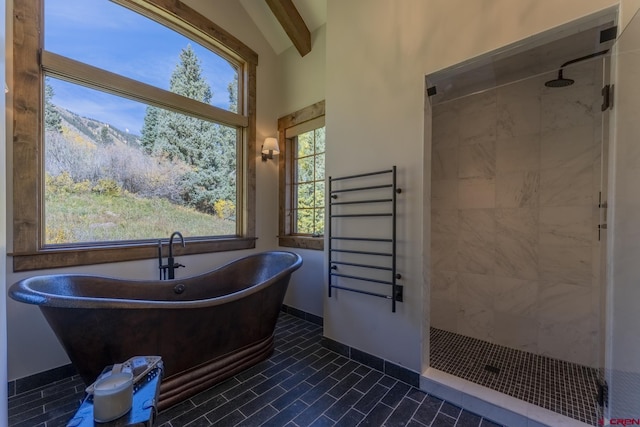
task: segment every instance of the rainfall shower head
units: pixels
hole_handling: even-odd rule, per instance
[[[545,86],[553,88],[564,87],[572,85],[575,81],[572,79],[568,79],[563,77],[563,71],[561,68],[558,72],[558,78],[545,82]]]
[[[568,65],[588,59],[608,53],[608,49],[602,51],[583,56],[566,62],[561,65],[559,70],[557,79],[555,79],[545,82],[545,86],[553,88],[566,87],[572,85],[575,81],[571,79],[563,78],[563,68]]]

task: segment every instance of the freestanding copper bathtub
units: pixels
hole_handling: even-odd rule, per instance
[[[26,303],[38,305],[85,383],[90,385],[105,367],[141,355],[158,355],[162,357],[165,369],[158,406],[161,410],[187,398],[265,359],[272,353],[275,326],[291,274],[301,266],[302,258],[295,253],[274,251],[248,256],[201,275],[183,279],[160,281],[138,281],[83,275],[52,275],[27,278],[12,285],[9,292],[13,299]]]

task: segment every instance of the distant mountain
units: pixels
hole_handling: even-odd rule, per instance
[[[94,119],[83,117],[78,114],[54,105],[53,107],[60,115],[63,132],[68,139],[70,137],[76,140],[82,140],[88,143],[97,145],[102,144],[108,144],[125,145],[133,147],[140,147],[141,137],[121,130],[109,124]]]

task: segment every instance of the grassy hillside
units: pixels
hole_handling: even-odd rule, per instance
[[[195,165],[167,155],[151,155],[141,148],[140,137],[118,129],[106,123],[82,116],[54,105],[49,105],[50,119],[57,117],[59,121],[45,132],[45,244],[57,244],[156,239],[169,236],[174,231],[181,231],[185,237],[196,236],[223,236],[236,235],[234,194],[213,193],[225,185],[230,186],[228,177],[224,176],[224,183],[214,183],[210,178],[217,170],[207,169],[212,162]],[[199,210],[187,206],[197,206]]]
[[[130,194],[116,196],[93,193],[48,193],[46,200],[46,240],[47,244],[148,239],[169,236],[175,229],[175,224],[180,224],[178,230],[186,237],[194,236],[235,235],[235,225],[233,221],[221,219],[173,204],[164,199],[152,199],[140,198]]]

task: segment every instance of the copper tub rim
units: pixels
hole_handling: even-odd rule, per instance
[[[297,269],[302,263],[302,257],[297,253],[286,251],[264,251],[233,260],[216,268],[197,275],[181,279],[165,280],[148,280],[124,279],[111,276],[105,276],[86,274],[55,274],[34,276],[23,279],[13,284],[8,291],[12,299],[25,303],[48,307],[72,308],[115,309],[147,309],[151,308],[168,309],[202,308],[220,305],[244,298],[269,286]],[[210,298],[174,301],[83,296],[79,295],[68,295],[44,291],[31,287],[35,283],[42,283],[54,281],[58,278],[62,279],[75,278],[98,279],[124,286],[153,286],[166,285],[172,288],[179,284],[189,285],[235,265],[256,258],[267,258],[271,256],[286,256],[292,259],[291,263],[266,280],[254,284],[238,291]]]

